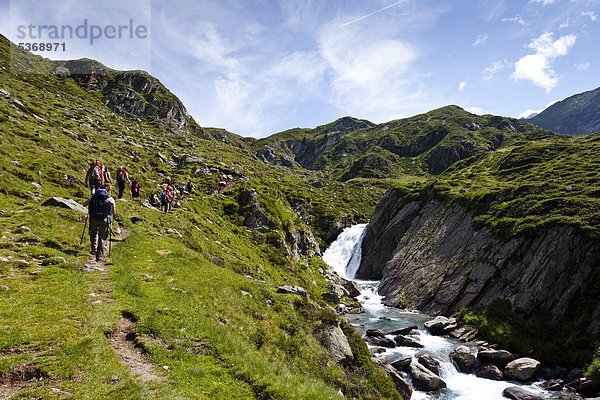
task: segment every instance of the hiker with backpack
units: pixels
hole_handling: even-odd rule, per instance
[[[123,197],[123,193],[125,188],[125,181],[130,182],[129,175],[127,170],[125,166],[120,166],[117,170],[117,177],[118,191],[119,189],[118,196],[119,200]]]
[[[82,204],[88,206],[89,222],[89,232],[91,245],[90,254],[95,257],[96,262],[103,260],[110,232],[111,220],[115,215],[115,200],[110,194],[110,184],[105,183],[90,196],[91,197]]]
[[[132,181],[131,188],[131,194],[132,198],[139,198],[140,192],[140,184],[139,179],[135,179]]]
[[[157,193],[152,193],[150,197],[149,202],[152,207],[157,207],[157,209],[160,205],[160,203],[157,195],[155,194]]]
[[[105,180],[105,168],[96,160],[91,163],[87,171],[85,179],[85,187],[89,186],[91,190],[91,195],[102,185]]]
[[[192,182],[190,181],[192,180],[188,180],[187,185],[187,190],[190,195],[193,192],[194,188],[194,186]]]
[[[170,211],[172,200],[173,202],[174,194],[174,189],[175,189],[172,185],[168,184],[164,188],[161,195],[161,211],[163,211],[166,213]]]

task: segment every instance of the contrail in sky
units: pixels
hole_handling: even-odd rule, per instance
[[[339,26],[341,28],[346,26],[364,19],[369,17],[380,12],[390,8],[407,0],[400,0],[392,4],[382,8],[363,16],[349,22],[343,24]]]

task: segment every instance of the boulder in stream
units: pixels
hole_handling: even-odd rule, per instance
[[[530,380],[534,376],[540,365],[539,361],[531,358],[519,358],[507,364],[504,370],[504,373],[507,379],[522,381]]]
[[[447,387],[446,383],[437,375],[416,361],[412,361],[408,368],[408,372],[412,379],[413,384],[415,389],[419,390],[428,391],[434,391],[442,389]]]
[[[443,333],[450,325],[455,327],[456,319],[452,318],[448,318],[443,316],[439,316],[431,320],[424,323],[425,328],[433,335],[439,335]]]
[[[399,335],[397,335],[394,339],[394,340],[398,346],[410,347],[419,348],[423,348],[424,346],[417,340],[416,339],[409,336]]]
[[[389,338],[385,337],[369,337],[368,336],[367,341],[370,345],[388,348],[394,348],[397,346],[396,345],[395,341]]]
[[[503,396],[513,400],[543,400],[542,398],[520,387],[516,386],[512,386],[507,388],[502,392]]]
[[[488,350],[483,350],[478,352],[477,357],[482,364],[492,364],[502,369],[509,363],[516,358],[509,352],[505,350],[496,350],[490,349]]]
[[[392,331],[386,331],[385,334],[388,335],[406,335],[413,331],[414,330],[418,330],[418,326],[416,325],[409,325],[404,327],[391,330]]]
[[[440,361],[431,354],[427,353],[422,353],[417,356],[417,358],[418,362],[434,373],[439,376],[440,372]]]
[[[460,371],[466,373],[471,373],[475,367],[476,357],[473,350],[468,347],[463,345],[458,347],[452,351],[449,355],[450,359],[455,363]]]
[[[501,381],[504,377],[502,372],[496,365],[492,364],[487,364],[478,368],[476,375],[478,377],[491,380]]]

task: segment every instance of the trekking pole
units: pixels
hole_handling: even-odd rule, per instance
[[[109,223],[109,256],[110,258],[112,243],[112,219]]]
[[[80,246],[82,245],[85,232],[85,231],[87,224],[88,220],[88,216],[87,215],[85,221],[84,226],[81,237]]]

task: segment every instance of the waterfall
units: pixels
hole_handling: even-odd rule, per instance
[[[518,385],[544,399],[569,399],[569,395],[561,392],[550,392],[542,390],[537,383],[527,384],[508,381],[493,381],[477,377],[474,373],[468,374],[459,372],[454,366],[448,354],[462,343],[437,336],[430,335],[423,327],[424,322],[430,320],[431,317],[414,312],[387,307],[382,303],[382,297],[377,293],[378,281],[357,281],[362,293],[357,299],[361,305],[363,312],[358,314],[348,314],[347,316],[361,334],[365,334],[367,329],[380,329],[384,331],[415,324],[419,329],[410,333],[425,347],[419,348],[398,346],[386,350],[377,356],[391,362],[403,356],[415,357],[422,352],[429,353],[440,361],[440,376],[447,383],[447,388],[434,392],[413,391],[412,400],[500,400],[505,399],[502,393],[506,387]],[[367,224],[359,224],[345,229],[323,254],[323,260],[339,275],[347,279],[353,279],[360,265],[362,241],[366,231]],[[393,334],[387,337],[393,340]],[[406,379],[411,379],[405,374]]]
[[[360,265],[361,257],[361,248],[362,240],[366,231],[367,224],[358,224],[345,229],[331,245],[327,249],[323,254],[322,259],[327,264],[339,275],[347,279],[353,279]]]

